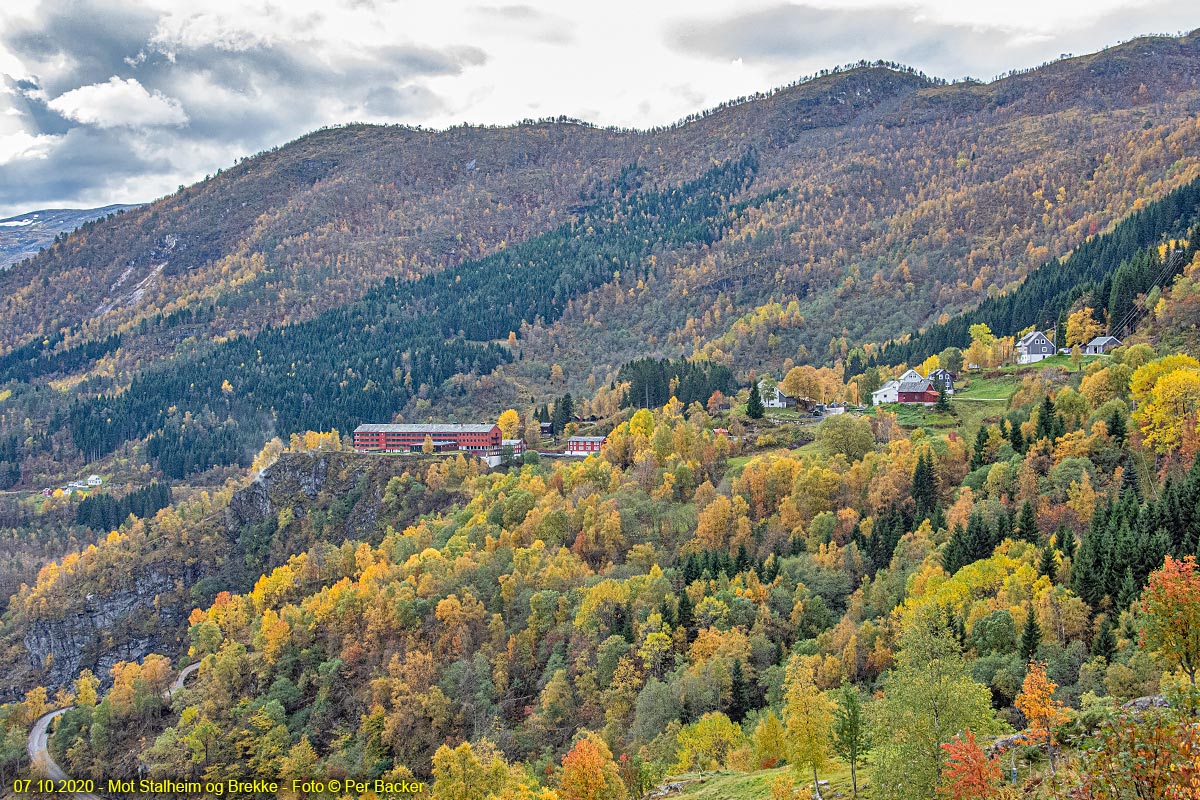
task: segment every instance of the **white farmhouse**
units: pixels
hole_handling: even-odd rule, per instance
[[[898,392],[900,384],[899,380],[893,379],[887,381],[878,389],[871,393],[872,405],[878,405],[886,403],[894,403],[898,402]]]
[[[760,381],[759,386],[760,395],[764,408],[776,409],[793,408],[796,406],[796,400],[782,392],[777,385],[772,389],[765,388],[764,383]]]

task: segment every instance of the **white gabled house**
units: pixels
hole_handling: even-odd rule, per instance
[[[760,395],[764,408],[776,409],[793,408],[796,406],[796,400],[782,392],[777,384],[773,389],[769,390],[765,388],[761,381],[758,386]]]
[[[894,403],[898,402],[898,393],[900,381],[895,379],[891,379],[886,382],[878,389],[871,393],[872,405],[878,405],[886,403]]]

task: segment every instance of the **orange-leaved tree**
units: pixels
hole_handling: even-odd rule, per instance
[[[560,794],[563,800],[625,800],[627,793],[625,785],[621,779],[618,768],[607,745],[595,734],[589,733],[577,741],[563,759],[560,775]]]
[[[1177,560],[1168,555],[1162,567],[1150,575],[1142,597],[1142,605],[1145,616],[1141,639],[1142,646],[1157,652],[1169,666],[1183,670],[1195,692],[1197,671],[1200,666],[1200,577],[1195,556]]]
[[[995,759],[989,757],[978,745],[970,728],[966,728],[962,735],[956,735],[952,741],[939,745],[946,753],[947,759],[942,770],[942,783],[938,790],[941,795],[957,800],[993,800],[1001,797],[1000,785],[1002,778],[1001,771]]]
[[[1068,719],[1063,706],[1052,697],[1057,685],[1046,676],[1046,663],[1030,662],[1022,688],[1015,700],[1014,706],[1026,717],[1032,737],[1037,741],[1046,741],[1052,773],[1055,769],[1054,754],[1054,730]]]

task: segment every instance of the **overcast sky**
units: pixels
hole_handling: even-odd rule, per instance
[[[1000,3],[965,3],[960,0],[812,0],[803,3],[687,0],[540,0],[512,5],[435,0],[44,0],[0,1],[0,217],[51,206],[88,206],[151,200],[255,152],[324,125],[349,121],[397,122],[439,127],[461,122],[510,123],[523,118],[565,114],[600,124],[644,127],[669,122],[729,98],[775,87],[817,70],[861,59],[899,60],[937,76],[990,78],[1009,69],[1030,67],[1065,53],[1083,54],[1144,33],[1174,33],[1200,27],[1200,6],[1193,0],[1006,0]]]

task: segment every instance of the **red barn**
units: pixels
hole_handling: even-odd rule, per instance
[[[898,389],[898,403],[933,405],[938,401],[939,393],[930,380],[925,379],[921,380],[911,380],[902,382]]]
[[[401,452],[421,449],[428,437],[433,441],[437,450],[454,449],[483,453],[497,451],[501,448],[502,434],[497,424],[362,424],[354,432],[354,448],[359,451]]]

